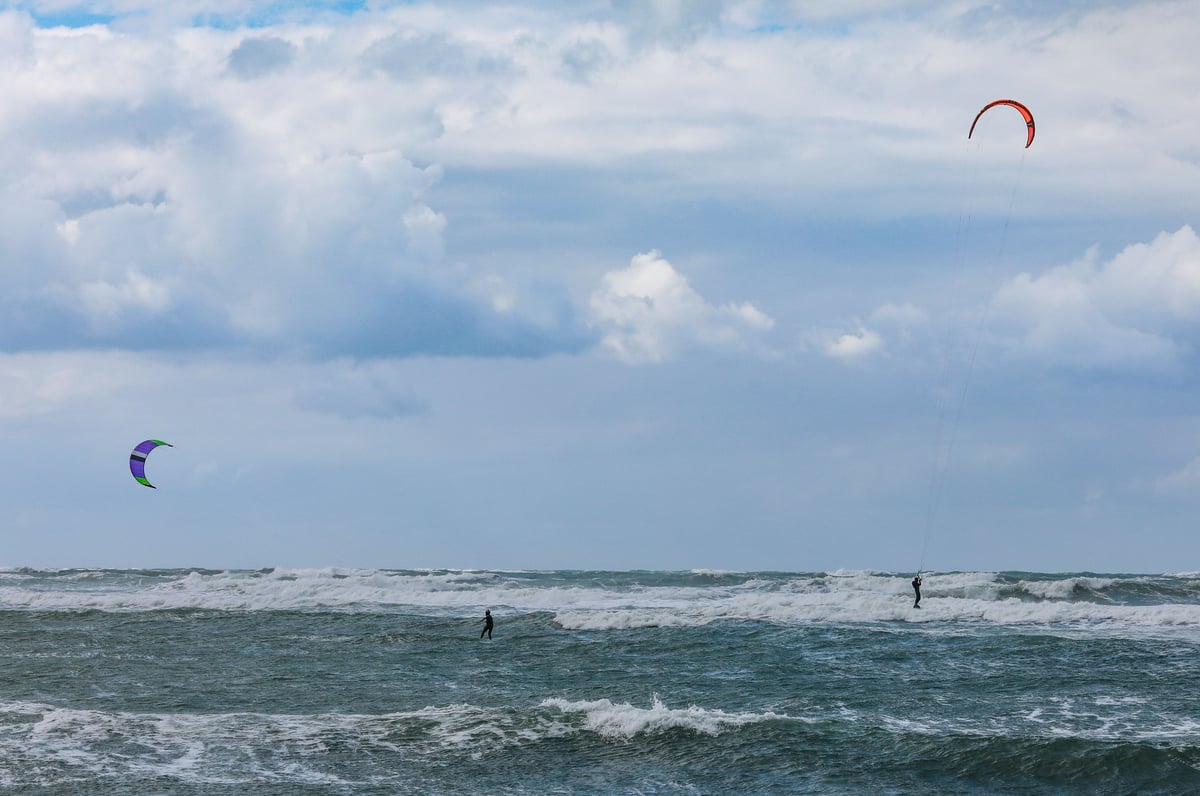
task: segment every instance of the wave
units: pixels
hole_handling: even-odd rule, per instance
[[[953,598],[923,600],[921,609],[913,609],[906,596],[903,601],[883,596],[831,600],[802,596],[757,597],[750,601],[731,600],[710,605],[693,605],[684,610],[634,608],[618,610],[562,611],[554,619],[565,628],[577,630],[616,630],[640,628],[698,626],[720,621],[761,621],[779,623],[827,623],[900,622],[922,624],[966,622],[1006,625],[1083,625],[1200,627],[1200,605],[1124,606],[1069,602],[1032,603],[1015,598],[994,601]]]
[[[1028,700],[1013,699],[1008,715],[969,718],[928,715],[917,718],[886,715],[869,715],[856,717],[855,721],[871,723],[893,734],[943,737],[1072,739],[1105,743],[1153,743],[1194,747],[1200,737],[1200,722],[1194,716],[1177,713],[1166,713],[1141,698],[1109,697],[1103,695],[1083,698],[1054,698],[1046,700],[1039,697],[1036,705],[1029,705]]]
[[[665,627],[691,627],[729,621],[787,624],[820,623],[982,623],[1002,625],[1081,625],[1090,626],[1200,628],[1200,582],[1191,576],[964,572],[933,573],[926,577],[921,610],[913,609],[908,574],[843,570],[826,573],[638,572],[316,569],[276,569],[249,571],[185,570],[8,570],[0,580],[0,610],[52,612],[133,612],[186,610],[396,612],[454,618],[490,607],[501,622],[518,615],[545,613],[563,629],[597,631]]]
[[[1055,580],[1020,581],[1016,586],[1022,591],[1034,597],[1049,600],[1065,600],[1077,598],[1086,594],[1099,592],[1117,583],[1119,579],[1113,578],[1085,577],[1072,577]]]
[[[78,709],[33,702],[0,704],[0,787],[13,788],[28,784],[63,785],[81,776],[126,779],[132,774],[195,784],[222,785],[283,781],[314,785],[349,785],[369,779],[377,784],[409,773],[396,773],[396,761],[444,760],[543,742],[572,735],[592,735],[605,741],[675,731],[711,736],[749,724],[783,718],[771,713],[730,713],[693,706],[683,709],[669,709],[656,696],[648,709],[604,700],[584,701],[551,698],[524,709],[454,704],[375,715],[325,713],[301,715],[254,713],[139,713]],[[352,750],[350,758],[342,760],[339,750]],[[363,761],[375,759],[377,771]]]
[[[1101,697],[1078,701],[1065,699],[1013,706],[1008,715],[975,718],[929,715],[903,717],[830,705],[795,717],[767,710],[733,712],[704,706],[669,707],[655,694],[648,707],[605,699],[583,700],[553,697],[518,707],[487,707],[462,703],[380,714],[170,713],[90,710],[33,702],[0,703],[0,788],[17,789],[31,785],[67,788],[72,783],[109,779],[133,783],[140,776],[160,791],[163,781],[220,786],[281,782],[330,787],[367,783],[397,786],[409,781],[415,768],[452,769],[455,762],[571,738],[600,750],[613,742],[680,743],[704,756],[703,739],[728,734],[752,733],[735,739],[749,751],[767,744],[791,747],[801,732],[816,746],[877,730],[918,748],[935,738],[938,751],[956,759],[971,749],[1010,758],[1015,745],[1050,761],[1046,744],[1076,743],[1091,756],[1109,749],[1145,746],[1195,755],[1200,726],[1192,716],[1163,714],[1143,701]]]
[[[771,720],[797,720],[774,712],[756,713],[752,712],[734,713],[692,706],[685,709],[672,709],[663,704],[658,695],[654,695],[650,708],[639,708],[628,703],[616,704],[607,699],[587,701],[574,701],[556,698],[544,700],[541,706],[552,708],[568,715],[578,714],[584,718],[584,727],[605,737],[629,739],[637,735],[681,729],[712,736],[718,735],[727,729]]]

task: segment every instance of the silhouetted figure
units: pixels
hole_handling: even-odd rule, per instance
[[[920,608],[921,594],[920,587],[923,581],[919,573],[912,581],[912,586],[915,593],[915,597],[914,608]]]
[[[489,608],[485,612],[485,616],[483,620],[485,626],[481,632],[481,640],[486,635],[490,641],[492,637],[492,633],[494,625],[494,621]]]

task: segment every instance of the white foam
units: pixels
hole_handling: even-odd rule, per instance
[[[438,754],[450,750],[495,754],[499,749],[592,732],[608,739],[681,729],[711,736],[746,724],[788,718],[772,713],[733,713],[696,706],[670,709],[655,695],[648,709],[606,700],[580,701],[552,698],[521,709],[452,704],[377,715],[343,714],[275,714],[242,712],[221,714],[112,712],[68,708],[33,702],[16,702],[0,705],[0,783],[29,783],[29,771],[59,772],[42,785],[63,785],[80,774],[119,778],[133,773],[193,784],[232,785],[269,781],[328,786],[355,785],[355,780],[330,773],[330,750],[350,747],[397,756]]]
[[[763,722],[839,723],[879,727],[898,734],[957,735],[1095,739],[1101,741],[1200,742],[1200,720],[1188,715],[1160,712],[1153,701],[1138,697],[1078,697],[1050,699],[1017,696],[1004,715],[977,717],[931,715],[899,716],[832,705],[800,717],[765,710],[733,712],[696,705],[669,707],[655,694],[647,707],[606,699],[582,700],[554,697],[520,708],[484,707],[467,704],[432,705],[416,710],[383,714],[157,713],[86,710],[33,702],[0,703],[0,787],[38,786],[67,792],[81,777],[120,780],[134,775],[182,783],[221,786],[284,782],[340,789],[368,782],[377,787],[409,775],[406,766],[392,764],[410,755],[439,756],[448,751],[487,755],[556,738],[591,734],[617,742],[678,731],[713,737]],[[384,769],[347,773],[337,751],[350,748],[368,757],[393,761]]]
[[[971,623],[1200,628],[1200,603],[1183,601],[1127,606],[1111,597],[1123,583],[1143,583],[1154,579],[1087,576],[1028,578],[1017,583],[991,572],[928,574],[921,610],[913,609],[908,575],[842,570],[824,575],[730,575],[702,585],[646,585],[627,575],[610,579],[576,578],[570,572],[550,579],[487,571],[394,571],[326,568],[255,571],[143,573],[75,572],[62,576],[31,572],[0,581],[0,606],[8,610],[130,612],[156,610],[198,609],[232,611],[406,611],[438,616],[462,616],[490,607],[498,617],[545,612],[567,630],[595,630],[697,626],[723,621],[790,623]],[[1175,591],[1171,599],[1190,600],[1185,582],[1169,584]]]
[[[1062,579],[1029,581],[1023,580],[1018,583],[1019,587],[1030,595],[1044,599],[1061,600],[1067,600],[1081,592],[1090,591],[1097,591],[1108,587],[1116,583],[1118,579],[1082,576]]]
[[[1069,599],[1080,591],[1097,591],[1119,582],[1114,578],[1083,577],[1022,581],[1014,587],[1037,601],[1011,596],[1013,588],[993,573],[954,573],[932,577],[924,583],[921,609],[912,608],[912,593],[908,578],[863,572],[843,572],[776,584],[772,588],[710,592],[684,605],[635,605],[584,610],[570,608],[556,612],[556,620],[567,629],[596,630],[691,626],[731,620],[795,623],[860,623],[901,622],[925,624],[955,622],[986,623],[1002,625],[1060,625],[1126,627],[1200,627],[1200,603],[1166,603],[1147,605],[1121,605],[1111,601],[1097,602]]]
[[[924,715],[919,717],[866,714],[854,717],[855,721],[879,726],[894,733],[945,736],[1071,738],[1105,742],[1138,742],[1159,743],[1183,740],[1193,743],[1200,740],[1200,721],[1190,716],[1160,713],[1149,708],[1149,700],[1138,698],[1116,698],[1096,697],[1087,699],[1063,698],[1041,700],[1034,706],[1014,704],[1008,714],[977,717]]]
[[[579,732],[554,713],[533,708],[517,711],[456,704],[379,715],[227,713],[221,714],[111,712],[66,708],[31,702],[0,704],[0,782],[28,782],[27,772],[41,768],[115,778],[134,772],[189,783],[224,785],[270,781],[329,786],[355,784],[322,768],[330,749],[350,746],[398,754],[436,754],[448,748],[495,749]],[[70,772],[61,773],[70,782]]]
[[[459,572],[428,574],[401,574],[375,570],[303,569],[278,569],[266,572],[193,572],[129,582],[109,578],[92,584],[54,582],[31,588],[24,584],[0,587],[0,604],[9,609],[135,611],[185,609],[204,609],[238,611],[377,608],[383,606],[453,607],[503,604],[510,593],[520,603],[522,590],[494,573]],[[544,589],[527,588],[531,597]]]
[[[727,620],[764,621],[783,623],[828,623],[905,622],[913,623],[974,622],[1008,625],[1097,624],[1140,626],[1200,627],[1200,605],[1125,606],[1072,603],[1048,604],[1030,603],[1014,598],[998,601],[958,599],[924,600],[921,609],[914,609],[910,602],[881,597],[831,601],[808,596],[790,598],[759,599],[739,605],[736,601],[706,605],[694,605],[684,610],[647,609],[643,608],[600,611],[560,611],[555,618],[564,628],[580,630],[608,630],[638,628],[692,626]]]
[[[789,717],[771,712],[759,713],[729,713],[721,710],[707,709],[693,705],[682,709],[670,709],[654,694],[649,708],[640,708],[627,703],[614,703],[607,699],[584,701],[574,701],[556,698],[544,700],[542,706],[552,708],[567,714],[583,714],[586,728],[605,737],[629,739],[639,734],[664,732],[673,729],[683,729],[714,736],[730,728],[766,721],[788,719]]]
[[[682,607],[694,601],[756,586],[734,582],[727,586],[610,588],[581,581],[579,585],[546,584],[492,572],[399,573],[375,570],[299,570],[279,569],[266,572],[190,572],[136,582],[107,580],[96,583],[30,587],[26,584],[0,586],[0,606],[10,609],[135,611],[185,609],[205,609],[234,611],[335,609],[360,610],[412,607],[461,613],[460,609],[504,605],[520,611],[554,611],[564,608],[599,609],[635,606]]]

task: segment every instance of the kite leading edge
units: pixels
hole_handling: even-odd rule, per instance
[[[1030,111],[1023,103],[1009,99],[999,99],[984,106],[979,112],[972,123],[968,136],[970,138],[980,117],[991,108],[998,105],[1007,105],[1013,107],[1022,114],[1027,126],[1027,140],[1025,148],[1029,148],[1034,138],[1035,132],[1035,125],[1033,117]]]

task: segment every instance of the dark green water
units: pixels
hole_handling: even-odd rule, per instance
[[[1192,577],[954,573],[928,578],[922,610],[913,610],[906,577],[874,573],[651,573],[9,571],[0,576],[0,788],[7,793],[185,794],[916,793],[1200,793],[1200,664],[1200,583]],[[498,617],[494,639],[478,639],[484,606]]]

